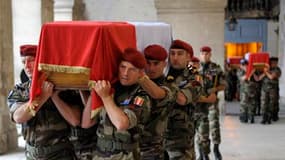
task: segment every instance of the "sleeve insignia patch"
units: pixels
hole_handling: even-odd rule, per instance
[[[144,102],[144,99],[142,97],[136,96],[138,97],[135,97],[133,104],[137,105],[138,106],[142,106]]]

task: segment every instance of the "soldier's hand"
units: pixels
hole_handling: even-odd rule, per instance
[[[41,89],[41,94],[39,98],[40,98],[40,101],[44,102],[48,100],[52,95],[53,94],[54,84],[50,82],[46,81],[44,81],[41,88],[42,90]]]
[[[111,85],[109,81],[103,80],[98,80],[95,85],[94,89],[97,94],[102,98],[105,98],[111,95],[110,93],[111,89]]]
[[[185,105],[187,100],[185,96],[182,92],[178,92],[177,95],[176,102],[180,105]]]
[[[44,81],[42,85],[42,92],[41,96],[44,97],[48,97],[48,98],[53,94],[54,84],[50,82],[46,81]]]

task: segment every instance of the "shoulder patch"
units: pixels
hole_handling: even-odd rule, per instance
[[[142,97],[138,96],[136,96],[133,102],[133,104],[137,105],[138,106],[142,106],[144,102],[144,99]]]
[[[173,82],[174,81],[174,77],[170,75],[169,74],[166,78],[166,81],[169,82]]]

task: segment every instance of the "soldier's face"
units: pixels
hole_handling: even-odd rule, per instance
[[[163,75],[163,72],[166,65],[166,62],[164,61],[151,60],[147,60],[147,65],[145,70],[147,75],[148,75],[150,79],[154,79],[158,78]]]
[[[122,61],[119,66],[119,79],[121,84],[125,86],[129,86],[137,83],[138,79],[142,76],[143,72],[143,70],[141,69],[136,68],[135,66],[130,63],[126,61]]]
[[[176,69],[184,69],[187,65],[190,60],[190,54],[183,49],[170,49],[170,53],[169,58],[171,66]]]
[[[209,62],[211,58],[211,53],[209,52],[201,52],[200,55],[200,61],[203,62]]]
[[[270,67],[277,67],[278,66],[278,62],[276,61],[271,61],[270,63]]]
[[[31,79],[33,73],[35,60],[35,57],[31,56],[23,56],[25,57],[21,57],[22,62],[24,66],[24,70],[27,76]]]

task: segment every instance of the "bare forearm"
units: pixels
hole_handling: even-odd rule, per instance
[[[16,103],[13,105],[19,106],[13,114],[13,118],[16,123],[24,123],[28,121],[33,117],[35,116],[35,115],[40,109],[46,101],[47,101],[48,97],[37,97],[32,103],[26,102],[27,103],[22,103],[18,104]]]
[[[110,96],[102,98],[103,103],[105,107],[107,113],[110,119],[114,125],[118,130],[123,130],[128,129],[129,125],[129,120],[127,116],[123,111],[122,109],[117,106],[114,102],[112,97]]]
[[[89,97],[86,103],[85,107],[83,111],[81,126],[83,128],[89,128],[93,126],[96,122],[94,119],[91,119],[91,97]]]
[[[266,76],[270,79],[271,79],[271,80],[275,78],[273,75],[268,72],[265,72]]]
[[[67,122],[73,126],[79,126],[80,122],[80,112],[79,108],[75,108],[71,106],[70,106],[60,99],[57,95],[53,95],[52,98],[53,101],[56,107],[60,113]]]
[[[28,101],[27,103],[21,104],[13,104],[16,105],[20,105],[18,109],[13,113],[13,120],[17,123],[23,123],[28,121],[33,117],[32,113],[30,113],[28,106]]]

